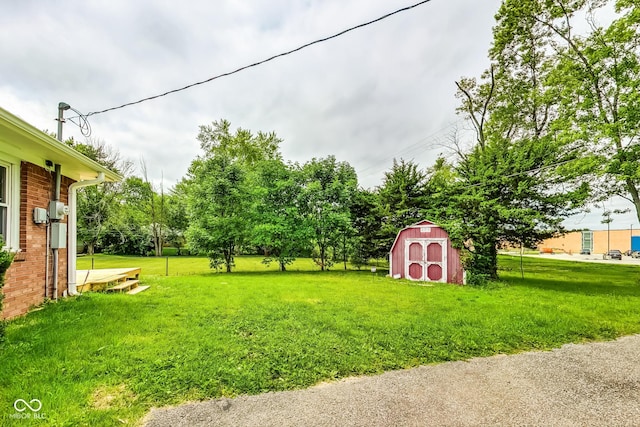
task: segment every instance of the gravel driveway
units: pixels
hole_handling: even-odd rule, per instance
[[[434,425],[469,426],[485,425],[596,426],[640,426],[640,334],[621,338],[615,341],[580,345],[570,344],[549,352],[530,352],[509,356],[501,355],[390,372],[376,376],[351,378],[298,391],[281,392],[187,404],[172,408],[152,409],[145,421],[147,427],[168,426],[426,426]]]

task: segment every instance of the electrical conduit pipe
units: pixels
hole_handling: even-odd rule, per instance
[[[68,247],[67,251],[68,257],[68,281],[68,292],[70,296],[77,295],[76,270],[77,246],[77,189],[80,188],[99,184],[105,181],[104,173],[100,172],[96,179],[75,182],[69,186],[69,195],[68,236]]]
[[[59,257],[58,248],[52,248],[51,250],[53,258],[53,299],[56,300],[58,299],[58,273],[59,269],[58,264]],[[55,183],[54,196],[53,200],[56,202],[60,201],[61,173],[61,164],[55,164]],[[47,248],[51,246],[50,233],[47,237],[49,241]],[[51,221],[49,221],[49,228],[48,232],[51,233]],[[56,219],[56,222],[60,221]],[[47,268],[48,266],[48,260],[47,262]]]

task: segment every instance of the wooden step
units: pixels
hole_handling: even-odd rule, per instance
[[[106,292],[112,292],[129,291],[138,286],[139,280],[127,280],[106,290],[108,291]]]
[[[127,280],[131,280],[138,279],[141,269],[140,267],[133,267],[129,268],[97,269],[89,270],[77,270],[77,278],[80,283],[77,284],[77,290],[81,292],[90,291],[107,291],[113,287],[117,287]],[[129,286],[122,288],[113,290],[112,292],[122,291],[135,286]]]
[[[138,286],[131,290],[127,292],[127,294],[132,295],[142,292],[149,288],[151,286],[145,285],[143,286]]]
[[[122,274],[114,274],[116,275],[111,275],[107,276],[94,280],[91,281],[92,284],[101,284],[116,283],[126,279],[127,277],[126,275]]]

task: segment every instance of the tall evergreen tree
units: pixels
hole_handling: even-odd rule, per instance
[[[497,16],[498,23],[494,30],[494,44],[489,54],[492,64],[479,84],[473,79],[464,79],[457,83],[461,103],[460,112],[470,120],[476,130],[476,144],[467,152],[459,152],[461,157],[455,168],[457,178],[448,191],[448,205],[442,205],[441,215],[447,219],[450,232],[460,243],[467,242],[468,250],[467,266],[476,278],[497,278],[497,247],[502,244],[532,244],[562,230],[561,221],[584,204],[589,194],[589,185],[576,179],[575,169],[568,169],[566,165],[582,157],[582,142],[564,136],[565,121],[559,106],[564,95],[561,88],[549,84],[559,63],[559,57],[549,54],[550,29],[540,24],[537,14],[522,15],[522,11],[537,12],[555,2],[530,0],[523,2],[505,1]],[[515,14],[519,14],[520,19],[514,19]]]
[[[383,221],[381,225],[383,239],[381,243],[389,249],[399,230],[424,218],[424,208],[426,204],[426,175],[414,161],[406,161],[402,158],[399,162],[394,158],[392,167],[390,171],[385,172],[382,184],[377,189],[383,214]]]
[[[386,257],[390,248],[381,231],[381,227],[383,223],[384,213],[378,196],[375,192],[364,189],[358,189],[354,194],[350,204],[351,226],[354,234],[352,243],[353,247],[352,262],[356,265],[364,265],[372,258],[381,258]]]

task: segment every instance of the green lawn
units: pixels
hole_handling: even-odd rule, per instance
[[[0,424],[26,421],[11,419],[15,399],[40,399],[45,420],[29,422],[59,425],[117,425],[138,423],[150,407],[216,397],[306,387],[326,380],[471,357],[557,347],[564,343],[608,339],[640,331],[640,270],[634,266],[577,263],[524,258],[525,279],[520,279],[519,258],[500,257],[502,282],[480,289],[450,285],[423,286],[373,275],[369,270],[317,272],[310,260],[300,260],[285,274],[264,267],[258,258],[238,258],[238,271],[231,274],[209,273],[207,259],[186,257],[170,258],[170,276],[164,277],[166,259],[142,258],[96,257],[95,268],[142,266],[142,280],[152,288],[138,295],[88,294],[53,304],[9,323],[6,341],[0,345]],[[77,267],[86,269],[92,261],[83,257]]]
[[[205,257],[186,256],[174,257],[133,257],[109,255],[96,255],[78,257],[77,264],[77,269],[93,269],[127,267],[142,267],[141,273],[144,277],[151,276],[177,276],[209,274],[216,271],[209,268],[209,260]],[[252,256],[236,257],[234,271],[240,271],[257,273],[278,271],[278,264],[274,262],[269,265],[262,264],[263,257]],[[317,270],[314,263],[311,259],[299,259],[286,268],[290,271],[310,271]],[[342,264],[334,266],[334,270],[344,269]]]

